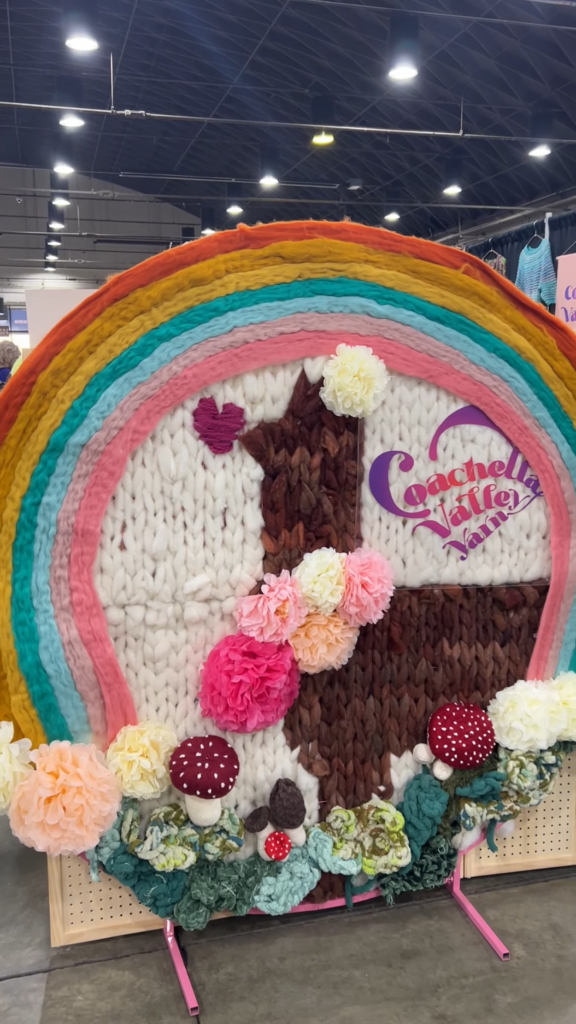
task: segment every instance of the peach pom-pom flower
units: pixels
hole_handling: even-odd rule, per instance
[[[358,549],[346,556],[345,563],[345,581],[344,594],[338,610],[342,617],[353,626],[362,626],[379,621],[388,609],[394,590],[392,569],[388,561],[379,553],[372,550]]]
[[[200,700],[203,715],[212,719],[220,729],[241,733],[252,732],[266,728],[281,720],[298,695],[299,685],[299,674],[290,644],[263,643],[240,633],[226,637],[216,645],[207,658],[202,672]]]
[[[49,745],[43,744],[30,755],[37,768],[20,781],[13,795],[10,808],[10,823],[13,834],[24,844],[53,856],[81,853],[94,847],[102,836],[114,823],[120,803],[120,793],[115,777],[103,762],[103,758],[94,745],[72,744],[68,741],[54,741]]]
[[[284,569],[279,576],[265,574],[261,594],[248,596],[239,601],[235,614],[241,632],[259,641],[279,643],[285,642],[306,617],[307,608],[302,596],[298,582]]]
[[[311,613],[291,637],[290,641],[298,667],[302,673],[313,674],[330,669],[338,669],[347,663],[353,652],[357,641],[359,630],[346,622],[336,613],[327,616],[320,613]]]

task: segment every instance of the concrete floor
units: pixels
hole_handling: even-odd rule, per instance
[[[186,935],[190,969],[200,1000],[203,1024],[447,1024],[576,1024],[576,873],[562,871],[544,882],[525,875],[512,881],[480,880],[467,883],[469,895],[512,951],[512,960],[502,964],[457,908],[442,893],[389,910],[379,901],[354,911],[304,915],[279,920],[259,918],[213,922],[203,933]],[[50,950],[45,858],[16,844],[4,819],[0,819],[0,1021],[5,1024],[174,1024],[188,1019],[160,932]]]

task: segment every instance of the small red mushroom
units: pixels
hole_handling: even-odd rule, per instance
[[[233,788],[239,773],[239,760],[233,747],[222,738],[214,735],[187,738],[175,749],[170,759],[169,768],[172,783],[176,789],[183,793],[187,812],[192,823],[204,827],[216,824],[222,812],[221,798],[229,794]]]
[[[487,713],[476,705],[469,703],[450,703],[436,710],[431,717],[428,728],[428,744],[433,755],[443,765],[453,769],[468,769],[479,767],[488,758],[495,746],[495,738],[493,726]],[[437,777],[446,777],[446,773],[441,773]],[[436,763],[432,770],[436,776]]]
[[[278,831],[274,831],[269,834],[265,842],[264,850],[267,856],[270,860],[278,862],[285,861],[292,849],[292,844],[290,839],[284,832]]]

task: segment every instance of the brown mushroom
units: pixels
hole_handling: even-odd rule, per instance
[[[278,780],[274,786],[270,796],[270,817],[275,826],[283,831],[290,839],[293,846],[298,847],[304,846],[306,842],[306,835],[304,827],[304,822],[306,815],[305,803],[301,792],[293,781],[289,779],[283,778]]]
[[[176,748],[171,757],[169,767],[171,781],[175,788],[183,793],[187,813],[192,823],[202,827],[216,824],[222,812],[221,799],[232,791],[239,773],[239,760],[233,747],[222,738],[214,735],[187,738]]]

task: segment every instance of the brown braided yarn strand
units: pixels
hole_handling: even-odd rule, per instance
[[[304,554],[322,547],[332,547],[341,552],[353,551],[359,544],[359,497],[362,469],[362,421],[352,417],[340,417],[326,409],[318,394],[323,382],[311,385],[303,371],[299,377],[285,416],[274,422],[262,422],[239,438],[240,442],[265,471],[262,487],[262,510],[265,526],[262,536],[265,551],[264,572],[278,574],[284,569],[292,570],[301,561]]]

